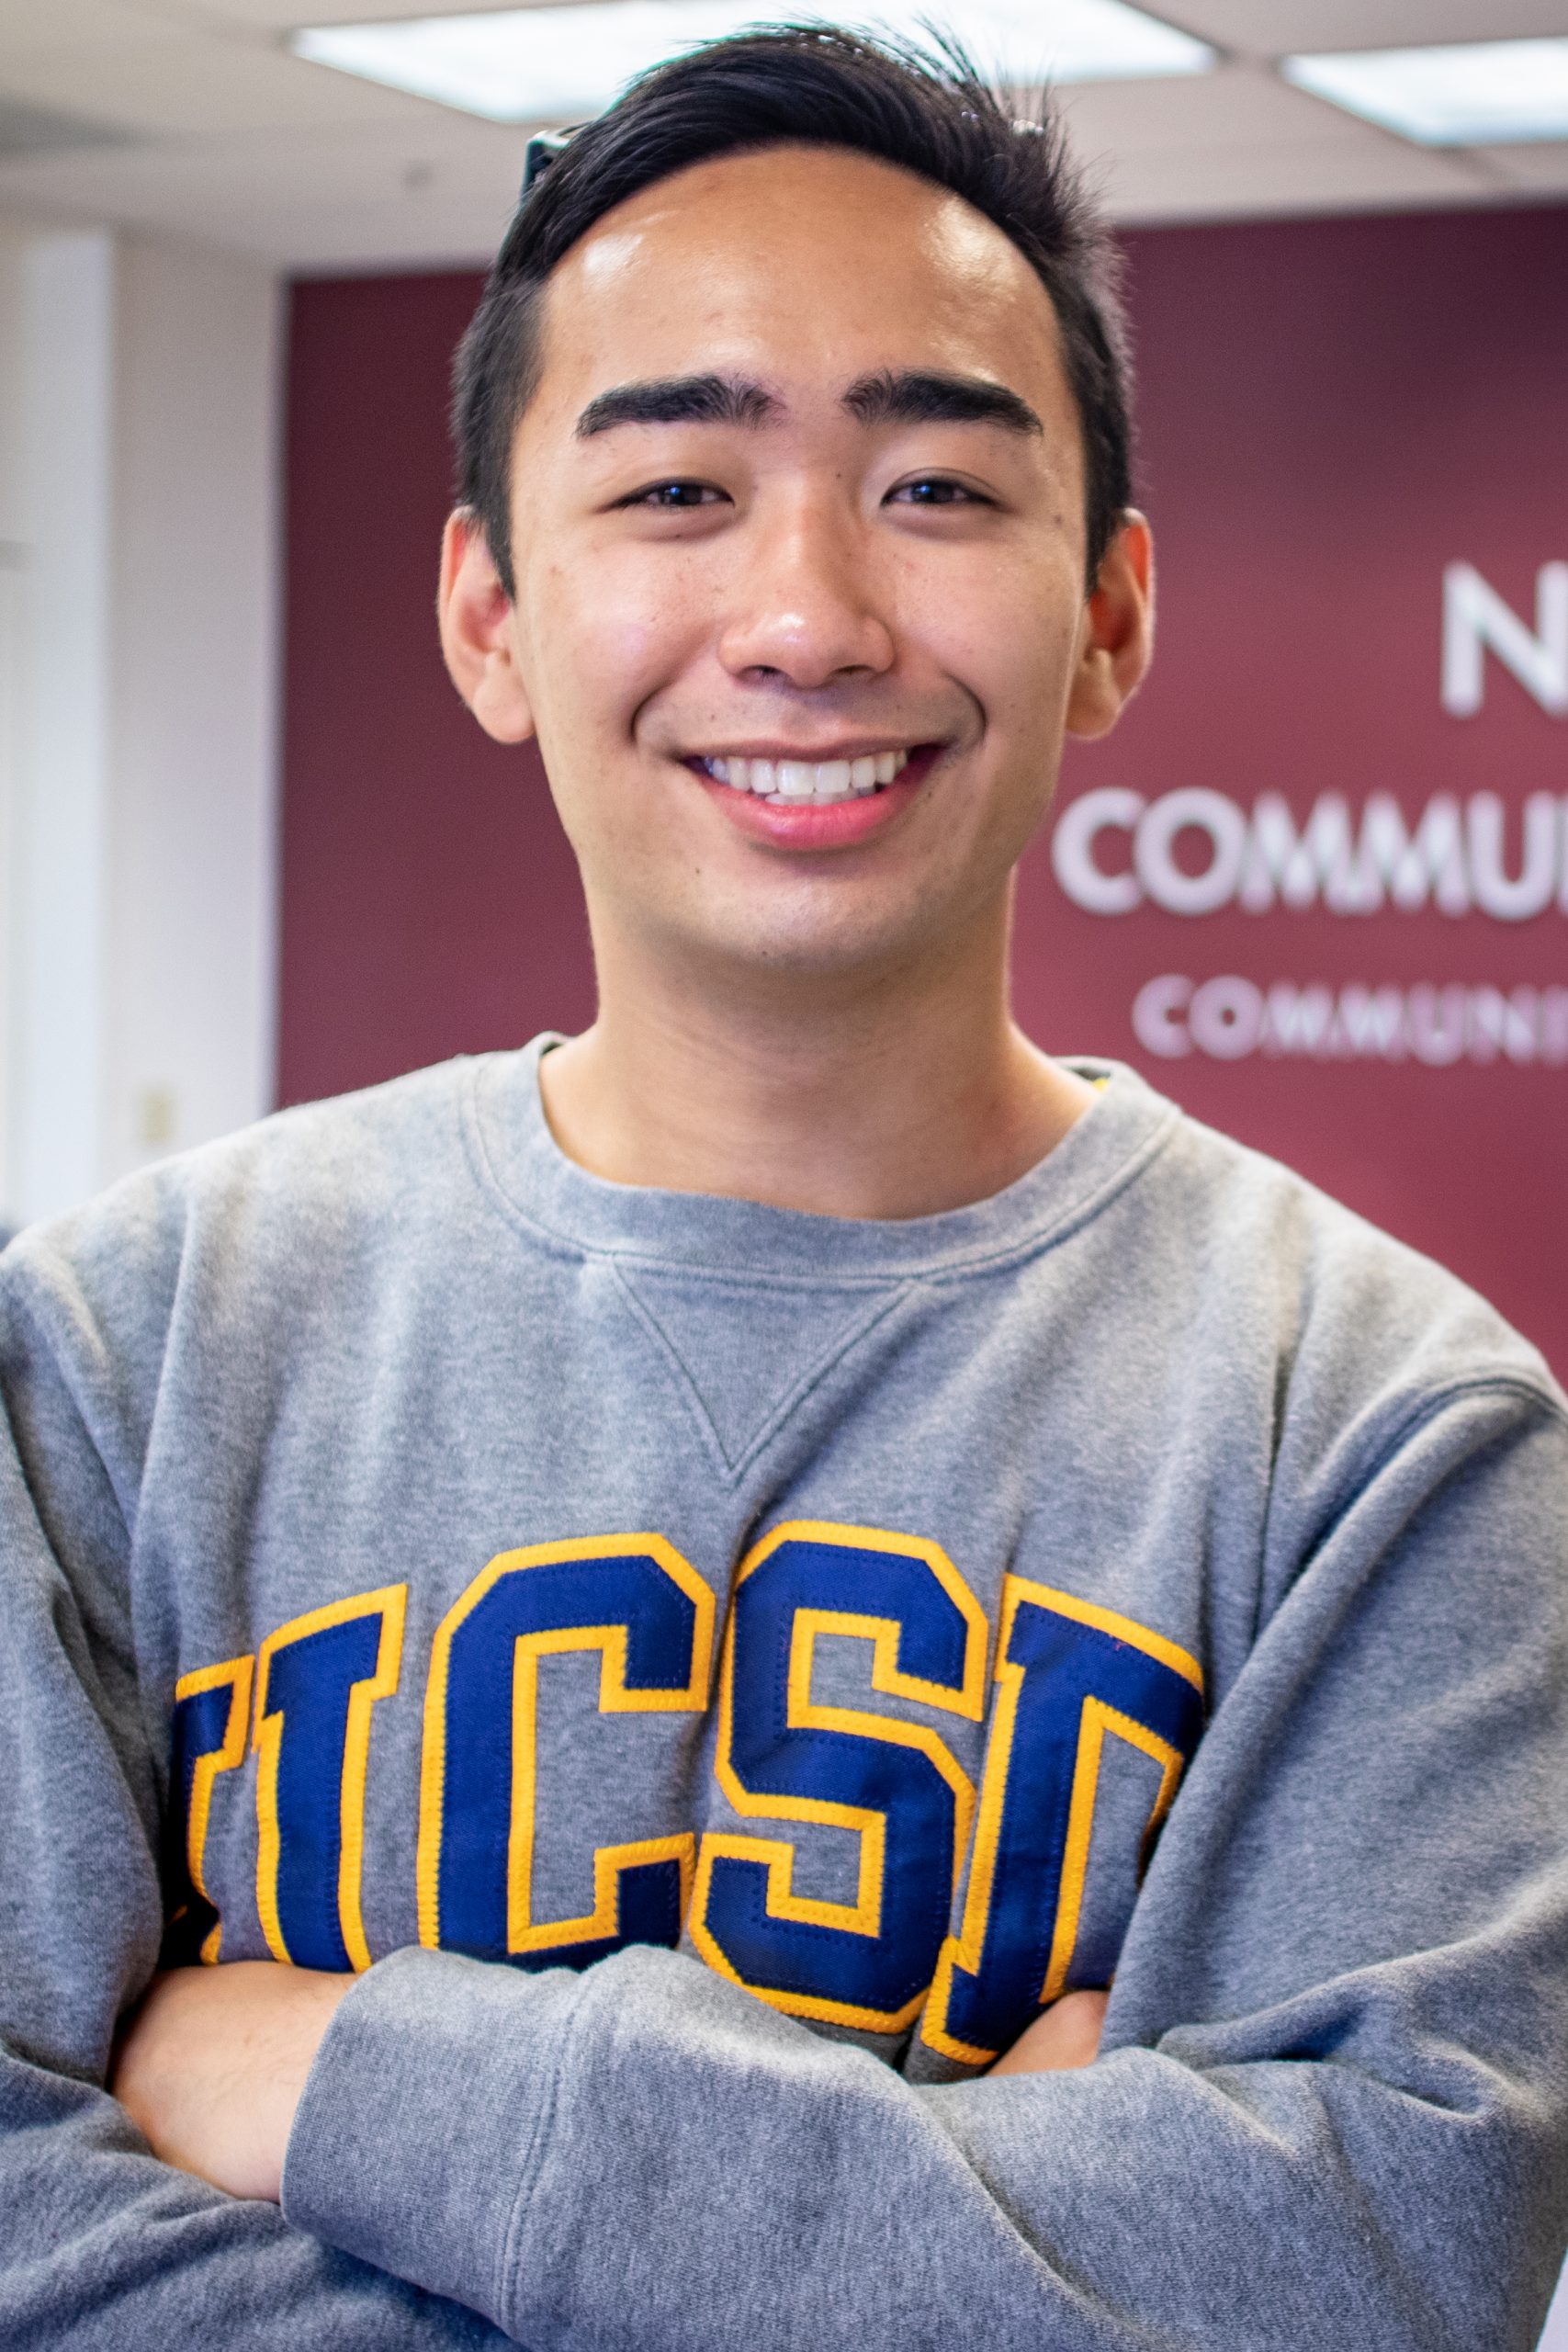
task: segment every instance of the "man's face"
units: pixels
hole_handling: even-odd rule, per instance
[[[449,546],[444,605],[452,665],[483,724],[511,741],[536,731],[603,944],[606,928],[725,964],[834,973],[932,952],[1004,901],[1011,867],[1043,815],[1066,726],[1100,732],[1127,688],[1086,600],[1081,433],[1047,296],[1011,241],[960,199],[911,175],[846,151],[784,148],[707,162],[658,185],[605,216],[558,266],[545,298],[540,379],[515,441],[513,476],[515,602],[508,608],[471,532]],[[482,675],[453,650],[453,630],[486,634]]]

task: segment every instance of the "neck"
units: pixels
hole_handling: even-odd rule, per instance
[[[703,970],[687,954],[669,959],[596,935],[600,1008],[593,1027],[544,1059],[541,1082],[547,1116],[561,1149],[590,1172],[616,1182],[736,1197],[835,1216],[897,1219],[963,1206],[1004,1189],[1050,1150],[1092,1100],[1092,1089],[1031,1046],[1010,1018],[1006,980],[1010,905],[1004,903],[972,937],[917,967],[852,975]]]

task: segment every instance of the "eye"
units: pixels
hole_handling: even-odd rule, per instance
[[[964,484],[946,477],[923,477],[898,485],[889,493],[886,503],[902,503],[922,507],[962,505],[990,505],[991,501]]]
[[[725,494],[711,484],[678,479],[649,485],[617,503],[624,507],[649,509],[661,512],[678,512],[725,502]]]

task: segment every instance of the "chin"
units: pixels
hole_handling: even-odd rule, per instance
[[[803,983],[845,980],[919,959],[930,954],[933,941],[930,911],[878,910],[874,914],[839,908],[829,922],[743,922],[707,935],[701,951],[738,968]]]

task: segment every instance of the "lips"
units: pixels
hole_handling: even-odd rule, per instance
[[[895,822],[918,796],[944,746],[931,743],[855,753],[853,757],[810,763],[727,752],[688,758],[686,765],[724,815],[740,831],[777,851],[811,852],[847,849],[869,839]],[[863,759],[873,769],[870,784],[857,786],[853,771]],[[743,761],[745,782],[730,780]],[[879,781],[878,768],[891,775],[888,782]],[[774,788],[759,792],[757,781]],[[818,793],[818,777],[827,788]]]

